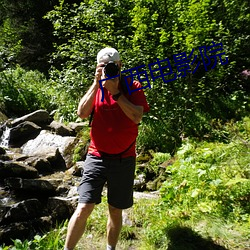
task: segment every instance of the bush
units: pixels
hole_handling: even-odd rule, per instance
[[[51,111],[56,108],[56,105],[51,102],[53,99],[53,94],[51,90],[47,80],[43,74],[37,71],[27,71],[20,67],[15,68],[17,69],[10,69],[0,72],[0,80],[1,84],[0,93],[0,99],[3,104],[6,114],[10,116],[17,116],[23,115],[38,109],[45,109]]]
[[[249,150],[249,136],[250,132],[249,127],[249,118],[245,118],[244,120],[233,127],[228,127],[229,131],[238,130],[233,139],[228,144],[219,142],[215,143],[205,142],[195,143],[187,140],[177,153],[177,159],[169,170],[172,172],[172,176],[164,183],[161,190],[162,198],[169,207],[183,207],[187,213],[197,212],[219,215],[227,219],[243,221],[248,219],[246,215],[250,212],[250,207],[247,201],[250,193],[249,166],[250,159]],[[239,131],[244,126],[244,133]]]

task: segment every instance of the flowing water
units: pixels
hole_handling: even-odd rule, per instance
[[[10,128],[6,126],[4,131],[3,132],[2,136],[0,138],[0,146],[3,147],[8,148],[9,144]]]

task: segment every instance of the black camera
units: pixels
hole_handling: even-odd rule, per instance
[[[108,63],[104,65],[104,71],[105,75],[109,77],[113,77],[119,74],[119,68],[118,64],[112,61],[109,61]]]

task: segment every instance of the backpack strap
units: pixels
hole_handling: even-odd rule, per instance
[[[121,81],[120,81],[122,93],[126,95],[128,92],[127,86],[125,81],[125,77],[123,76],[121,76]],[[87,126],[91,127],[92,122],[94,114],[95,108],[95,106],[94,106],[91,112],[89,120],[89,125]],[[130,84],[131,80],[129,77],[129,82]]]
[[[128,148],[127,148],[123,151],[117,154],[109,154],[102,151],[99,151],[98,149],[98,151],[102,157],[106,158],[121,159],[123,154],[127,152],[136,142],[136,138],[129,146]]]
[[[92,122],[94,114],[95,106],[94,106],[92,110],[90,115],[89,122],[88,126],[91,127]]]

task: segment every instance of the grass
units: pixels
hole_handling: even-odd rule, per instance
[[[166,166],[166,180],[161,186],[159,198],[145,199],[136,199],[134,206],[124,212],[126,223],[122,229],[121,236],[117,249],[124,250],[250,250],[250,244],[250,118],[245,118],[241,123],[231,125],[227,128],[231,137],[227,143],[215,142],[198,142],[187,140],[179,150],[171,162],[172,165],[161,163],[165,160],[169,161],[169,154],[157,153],[148,165],[157,171],[157,165]],[[95,208],[88,222],[85,233],[79,242],[76,249],[96,250],[105,248],[106,242],[107,202],[103,197],[103,202]],[[2,246],[3,250],[42,249],[58,250],[63,248],[67,222],[58,228],[41,237],[37,237],[32,241],[14,241],[13,246]]]

